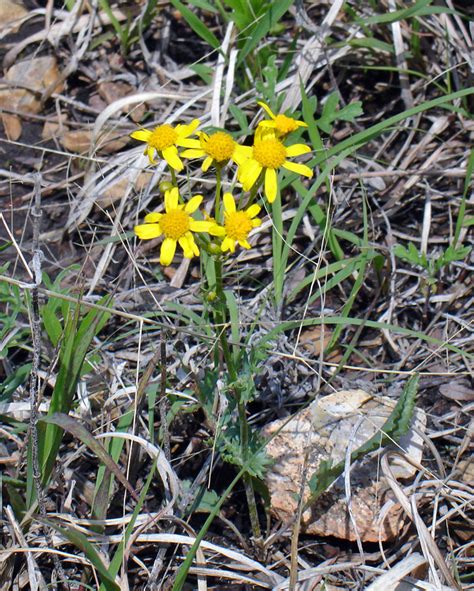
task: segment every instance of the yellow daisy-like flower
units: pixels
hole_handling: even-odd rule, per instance
[[[261,208],[257,204],[253,204],[245,210],[237,211],[235,201],[231,193],[225,193],[223,197],[224,209],[224,223],[225,237],[220,248],[224,252],[228,250],[233,253],[235,252],[236,243],[247,249],[252,248],[247,238],[252,229],[261,225],[261,221],[257,216]]]
[[[272,130],[258,128],[255,137],[253,147],[244,147],[248,158],[239,166],[238,177],[246,192],[257,182],[260,175],[264,170],[264,193],[270,203],[275,200],[277,193],[277,169],[283,168],[310,178],[313,176],[313,171],[306,165],[288,161],[287,158],[309,153],[312,149],[304,144],[296,144],[286,147]]]
[[[307,127],[306,123],[287,116],[281,113],[275,115],[268,105],[260,100],[257,104],[264,109],[271,119],[262,121],[259,124],[260,127],[274,129],[279,136],[284,136],[294,131],[299,127]]]
[[[198,221],[193,219],[190,214],[195,213],[204,198],[200,195],[193,196],[186,204],[179,204],[179,194],[177,186],[165,192],[165,213],[154,212],[145,216],[145,224],[135,226],[134,231],[139,238],[145,240],[160,237],[163,233],[164,237],[160,253],[160,263],[164,266],[170,265],[175,255],[177,243],[180,245],[186,258],[192,258],[200,253],[192,232],[205,232],[214,233],[214,223],[207,221]]]
[[[230,134],[222,131],[218,131],[209,135],[203,132],[199,133],[199,140],[191,139],[186,140],[183,145],[188,148],[181,153],[181,156],[187,158],[205,158],[201,168],[205,173],[213,163],[218,167],[230,160],[240,163],[245,159],[245,154],[241,146],[234,141]]]
[[[184,166],[178,154],[178,147],[183,147],[183,143],[196,129],[199,125],[200,121],[196,119],[187,125],[180,124],[175,127],[169,124],[164,124],[157,127],[152,131],[144,129],[133,132],[131,137],[147,144],[145,151],[149,158],[151,164],[155,164],[155,159],[156,153],[167,162],[174,170],[179,171],[183,170]]]

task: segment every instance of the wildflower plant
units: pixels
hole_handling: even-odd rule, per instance
[[[164,202],[157,211],[149,212],[133,230],[140,240],[162,239],[159,262],[165,267],[175,262],[178,244],[184,257],[190,259],[201,256],[204,286],[202,292],[207,294],[203,302],[216,328],[216,340],[219,344],[214,351],[214,368],[221,368],[224,361],[225,371],[221,377],[225,384],[224,389],[228,403],[226,429],[216,429],[216,445],[225,460],[236,465],[242,470],[254,535],[259,538],[260,530],[253,488],[253,478],[262,478],[267,461],[259,435],[251,430],[247,417],[247,406],[254,396],[254,377],[258,369],[258,363],[237,347],[235,341],[242,341],[231,294],[224,287],[224,271],[227,260],[240,250],[252,248],[262,227],[261,211],[281,210],[278,184],[281,172],[285,170],[310,179],[314,173],[310,167],[292,159],[311,153],[311,147],[294,139],[293,132],[300,134],[305,131],[306,123],[282,113],[275,114],[266,103],[259,103],[268,119],[261,120],[255,129],[253,138],[236,138],[227,130],[214,130],[210,133],[198,129],[200,122],[196,119],[189,124],[173,126],[165,123],[152,130],[140,130],[132,133],[132,138],[145,142],[150,165],[155,165],[159,157],[167,162],[171,183],[163,183]],[[214,183],[214,190],[203,189],[204,195],[185,196],[178,187],[176,172],[184,170],[186,161],[192,161],[202,159],[201,169]],[[212,421],[215,388],[200,384],[201,405]],[[232,191],[222,192],[222,182],[237,177],[238,181],[232,185]],[[238,423],[229,419],[233,415],[238,415]],[[216,384],[217,376],[206,382]],[[229,326],[232,339],[230,343]]]

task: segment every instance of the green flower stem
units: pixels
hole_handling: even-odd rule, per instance
[[[220,342],[230,381],[233,385],[233,389],[236,401],[239,416],[240,438],[241,454],[244,468],[248,465],[249,439],[249,426],[247,418],[245,400],[243,402],[238,379],[239,375],[232,352],[227,339],[227,334],[225,329],[227,324],[227,312],[226,301],[223,287],[222,268],[222,261],[218,258],[215,262],[217,303],[216,312],[216,319],[217,323],[220,328]],[[261,530],[258,518],[258,513],[252,479],[248,472],[244,472],[243,477],[244,484],[253,534],[256,540],[261,539]]]
[[[215,204],[215,219],[218,224],[222,224],[221,200],[222,188],[222,175],[221,177],[222,169],[220,165],[216,164],[216,181]]]
[[[282,300],[285,274],[284,261],[282,255],[284,245],[283,242],[283,230],[282,207],[280,195],[278,193],[277,196],[271,207],[273,223],[272,240],[272,247],[274,290],[275,303],[279,306]]]
[[[177,179],[175,171],[170,165],[169,168],[172,181],[173,186],[178,186],[177,181]]]

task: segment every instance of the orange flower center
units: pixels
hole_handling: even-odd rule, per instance
[[[160,227],[166,237],[177,241],[189,230],[190,224],[190,215],[181,209],[175,209],[163,214],[159,222]]]
[[[228,237],[237,241],[241,241],[246,240],[253,226],[248,214],[242,211],[238,211],[225,214],[225,226],[226,234]]]
[[[164,124],[155,128],[150,137],[148,141],[148,144],[159,152],[174,145],[178,138],[178,134],[172,126],[168,124]]]
[[[256,143],[253,147],[253,158],[264,168],[277,169],[284,164],[286,157],[286,150],[283,144],[277,139],[269,139]]]
[[[216,132],[207,139],[204,144],[204,149],[208,155],[218,162],[222,162],[231,158],[234,151],[235,143],[231,136],[224,132]]]
[[[295,120],[283,114],[279,114],[274,118],[275,127],[281,135],[285,135],[296,130],[298,126]]]

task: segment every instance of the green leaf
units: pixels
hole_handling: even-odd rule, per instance
[[[250,132],[250,130],[247,117],[244,111],[239,108],[234,104],[230,104],[229,109],[232,115],[237,122],[240,128],[240,135],[248,135]]]
[[[351,454],[351,463],[352,463],[362,458],[369,453],[389,444],[398,442],[400,438],[408,432],[413,416],[418,389],[419,379],[419,375],[414,375],[408,381],[395,407],[380,431],[376,433],[366,442]],[[331,460],[324,460],[321,464],[317,473],[312,476],[309,482],[311,492],[311,496],[306,506],[311,504],[344,472],[345,466],[345,461],[342,461],[335,465],[332,464]]]
[[[363,115],[362,102],[360,101],[355,101],[350,103],[341,109],[336,113],[337,117],[337,120],[341,120],[350,122],[354,122],[355,119]]]
[[[256,26],[249,30],[245,31],[248,40],[244,45],[239,54],[237,66],[240,66],[248,55],[255,49],[260,42],[278,22],[288,10],[295,0],[280,0],[262,8],[263,14],[257,15],[256,19]]]
[[[41,518],[37,517],[38,521],[54,529],[72,544],[83,552],[97,571],[100,579],[106,591],[120,591],[120,587],[109,573],[99,553],[82,532],[76,530],[72,527],[67,529],[60,526],[54,521],[48,518]]]
[[[203,81],[206,85],[210,85],[212,83],[213,71],[211,67],[204,64],[198,63],[194,63],[189,66],[191,70],[195,72]]]
[[[219,41],[215,36],[197,16],[179,0],[170,0],[172,5],[180,12],[188,24],[196,34],[209,44],[214,49],[218,49],[221,45]]]
[[[43,417],[40,421],[41,422],[57,426],[63,431],[66,431],[76,437],[94,453],[102,463],[106,466],[109,471],[113,473],[133,498],[137,498],[135,491],[131,486],[114,460],[110,456],[100,442],[77,420],[72,417],[62,413],[56,413],[50,416]]]
[[[18,387],[22,385],[26,382],[31,369],[31,363],[28,363],[16,368],[14,372],[6,377],[0,385],[0,402],[8,402]]]
[[[79,381],[81,377],[81,371],[92,339],[96,336],[110,316],[110,313],[95,309],[91,309],[80,322],[79,316],[80,312],[80,304],[78,303],[73,310],[69,309],[64,328],[59,355],[59,368],[48,411],[48,416],[58,413],[67,413],[71,410],[74,396]],[[38,450],[42,481],[44,485],[48,482],[62,439],[63,431],[58,425],[45,423],[39,423],[38,430]],[[33,503],[36,495],[33,481],[32,470],[28,470],[28,507]],[[106,296],[99,301],[99,305],[108,305],[111,301],[110,296]]]

